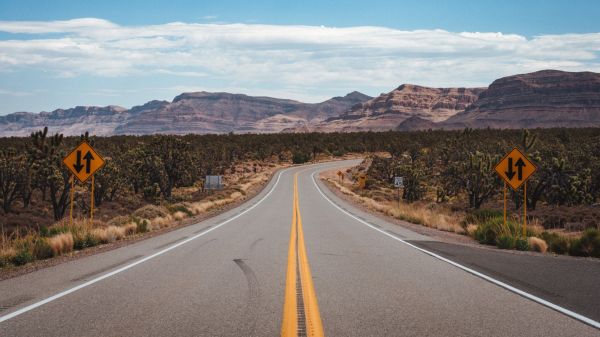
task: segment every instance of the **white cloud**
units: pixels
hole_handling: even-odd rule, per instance
[[[29,96],[33,93],[22,91],[7,90],[0,88],[0,95],[14,96],[17,97]]]
[[[437,86],[475,86],[486,85],[495,78],[512,74],[552,68],[574,71],[581,70],[600,71],[600,33],[535,36],[530,38],[514,34],[470,32],[453,33],[442,30],[402,31],[388,28],[367,26],[340,28],[313,26],[242,24],[213,24],[174,23],[143,26],[121,26],[102,19],[84,18],[64,21],[0,21],[0,32],[36,35],[29,39],[0,39],[0,72],[27,69],[53,72],[56,76],[71,77],[90,75],[110,77],[149,75],[199,78],[203,88],[243,88],[262,93],[289,93],[299,97],[317,100],[335,90],[387,91],[403,82]]]

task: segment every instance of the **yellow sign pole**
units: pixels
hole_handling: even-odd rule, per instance
[[[523,238],[526,239],[526,234],[527,218],[527,185],[525,181],[524,186],[524,211],[523,234]]]
[[[507,184],[508,183],[504,182],[504,218],[503,216],[504,222],[504,226],[506,229],[507,221]]]
[[[74,175],[71,175],[71,181],[70,200],[70,226],[72,226],[73,222],[73,212],[74,194],[74,183],[75,179]]]
[[[91,190],[90,209],[90,224],[93,224],[94,203],[94,175],[92,175],[91,180]]]

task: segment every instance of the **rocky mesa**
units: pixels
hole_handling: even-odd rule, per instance
[[[600,74],[591,72],[568,72],[553,70],[544,70],[532,73],[509,76],[494,81],[489,88],[480,94],[478,100],[461,112],[438,124],[437,127],[451,129],[468,127],[479,128],[535,128],[564,127],[600,127]]]
[[[357,92],[353,92],[343,97],[336,97],[320,103],[305,103],[292,100],[225,93],[194,92],[182,94],[174,98],[172,102],[162,101],[151,101],[145,104],[128,109],[116,106],[100,107],[78,107],[64,110],[60,109],[50,112],[33,113],[23,112],[0,116],[0,136],[25,136],[48,125],[50,132],[60,132],[66,135],[78,135],[87,131],[93,134],[106,136],[124,134],[138,135],[159,133],[168,134],[248,132],[265,133],[279,132],[285,129],[300,127],[325,120],[349,110],[353,106],[368,100],[372,97]]]
[[[313,130],[318,131],[359,131],[363,130],[376,131],[391,130],[406,120],[413,118],[418,118],[432,123],[442,121],[464,110],[477,100],[479,94],[486,89],[482,88],[433,88],[408,84],[404,84],[390,92],[379,96],[368,101],[354,106],[349,111],[320,123],[314,125]]]

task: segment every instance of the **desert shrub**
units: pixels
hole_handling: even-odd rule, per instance
[[[62,233],[47,239],[48,243],[51,248],[52,252],[54,256],[58,256],[72,251],[74,247],[74,241],[72,233]]]
[[[86,233],[79,233],[75,235],[74,236],[74,249],[79,250],[95,246],[99,244],[99,240],[93,235],[89,232],[84,232]]]
[[[10,262],[10,259],[9,259],[4,256],[0,256],[0,268],[4,268],[8,266]]]
[[[179,204],[175,204],[168,206],[167,207],[167,208],[171,214],[174,214],[178,212],[182,212],[186,214],[188,216],[193,216],[193,213],[185,204],[181,203],[177,203]]]
[[[1,248],[0,251],[0,268],[2,268],[6,267],[10,265],[13,258],[16,254],[16,251],[11,247],[7,247],[5,248]]]
[[[130,221],[131,223],[131,218],[128,216],[116,216],[107,222],[108,225],[118,226],[122,226],[128,224]]]
[[[14,265],[19,266],[24,265],[34,260],[34,258],[32,254],[29,250],[24,249],[20,249],[12,258],[11,261]]]
[[[50,236],[49,233],[49,228],[46,226],[42,226],[44,227],[40,227],[39,231],[39,235],[42,237],[46,237]]]
[[[33,254],[36,259],[45,259],[49,258],[53,256],[53,251],[46,238],[41,237],[36,240],[36,241],[33,248]]]
[[[149,231],[149,221],[146,219],[137,219],[137,221],[135,221],[136,225],[136,232],[139,233],[145,233]]]
[[[528,240],[529,248],[533,251],[544,253],[548,250],[548,246],[546,242],[543,239],[535,237],[529,237]]]
[[[569,249],[569,255],[578,256],[589,256],[600,257],[600,231],[594,228],[588,228],[582,235],[579,239],[572,240]]]
[[[129,223],[121,227],[125,230],[124,231],[125,235],[127,236],[135,234],[137,230],[137,224],[135,223]]]
[[[51,237],[60,234],[67,233],[71,230],[70,229],[67,225],[54,225],[50,227],[47,227],[47,237]]]
[[[497,245],[497,238],[503,235],[506,236],[517,237],[519,232],[519,224],[512,221],[507,221],[506,227],[504,224],[504,221],[502,217],[494,217],[496,218],[491,218],[479,224],[477,228],[474,233],[474,238],[479,242],[483,244],[493,245]]]
[[[295,152],[293,155],[292,160],[293,164],[300,164],[308,162],[310,159],[310,155],[309,153]]]
[[[515,242],[516,242],[515,238],[511,235],[507,234],[502,234],[496,237],[496,244],[498,248],[503,249],[513,249],[515,246]]]
[[[529,245],[528,240],[521,238],[517,238],[515,241],[515,248],[520,251],[525,251],[529,250]]]
[[[334,150],[332,153],[332,155],[336,157],[340,157],[344,155],[345,154],[344,151],[340,150]]]
[[[164,217],[168,215],[169,214],[168,209],[165,208],[165,207],[153,205],[147,205],[145,206],[140,208],[133,212],[132,216],[140,218],[151,219],[159,217]]]
[[[91,230],[91,234],[97,238],[99,242],[104,243],[111,243],[118,240],[122,239],[125,235],[126,229],[123,227],[109,226],[105,228],[98,228]]]
[[[566,254],[569,250],[570,243],[569,239],[552,232],[542,232],[542,239],[548,243],[549,249],[552,252],[558,254]]]

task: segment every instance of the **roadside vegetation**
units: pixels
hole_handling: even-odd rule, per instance
[[[469,235],[483,242],[509,248],[549,250],[555,253],[598,257],[600,210],[597,206],[600,196],[600,129],[585,129],[548,129],[529,132],[516,130],[469,130],[455,131],[276,134],[155,136],[65,137],[42,130],[23,138],[0,138],[0,267],[22,265],[34,260],[69,254],[89,247],[126,239],[175,225],[186,218],[200,215],[244,198],[253,188],[266,182],[275,170],[283,165],[300,164],[317,159],[341,157],[349,153],[365,154],[369,158],[361,167],[346,173],[348,184],[339,185],[386,214],[430,227]],[[538,166],[538,171],[528,183],[529,235],[527,240],[519,240],[516,228],[521,222],[522,192],[510,192],[510,219],[508,228],[499,225],[498,211],[501,207],[501,183],[491,168],[501,156],[517,144]],[[106,159],[106,165],[96,174],[94,223],[90,223],[90,184],[74,184],[74,223],[69,222],[71,183],[69,173],[61,163],[63,156],[85,138]],[[210,174],[223,175],[226,188],[221,191],[206,191],[203,187],[203,177]],[[404,176],[406,186],[401,195],[403,202],[399,209],[394,202],[393,176]],[[353,184],[359,172],[367,172],[366,189],[358,190]]]
[[[412,133],[400,143],[390,143],[386,150],[369,156],[362,164],[344,172],[344,181],[332,173],[326,179],[330,184],[366,207],[399,219],[446,231],[467,235],[483,244],[493,245],[503,249],[531,250],[578,256],[600,257],[600,166],[600,129],[540,129],[532,131],[524,130],[466,130],[460,131],[433,131]],[[522,190],[508,192],[508,222],[504,226],[502,195],[503,183],[493,170],[494,165],[516,145],[536,163],[538,170],[529,181],[527,199],[528,217],[527,237],[522,238],[523,208],[524,198]],[[394,176],[404,176],[404,185],[400,197],[403,203],[397,204],[397,191],[393,186]],[[367,174],[365,189],[359,188],[357,182],[360,174]]]

